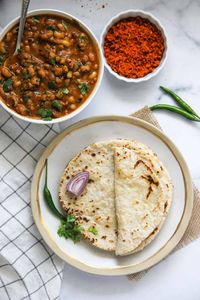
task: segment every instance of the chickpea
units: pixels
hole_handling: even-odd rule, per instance
[[[60,44],[59,46],[58,44],[58,49],[63,50],[64,49],[64,45]]]
[[[74,103],[75,101],[75,100],[74,96],[70,96],[68,99],[69,103]]]
[[[1,72],[4,77],[9,78],[12,76],[12,75],[8,68],[3,66],[1,69]]]
[[[63,72],[63,71],[62,67],[56,67],[54,70],[54,72],[56,76],[60,76]]]
[[[56,83],[59,83],[57,84],[62,83],[62,79],[58,77],[55,78]]]
[[[63,41],[62,39],[62,44],[67,47],[69,47],[71,44],[69,40],[68,39],[64,39]]]
[[[81,65],[80,71],[82,72],[86,72],[90,71],[90,66],[88,65],[83,65],[82,67]]]
[[[22,104],[18,104],[16,108],[16,109],[20,114],[25,115],[27,114],[27,110],[25,106]]]
[[[31,78],[31,83],[34,85],[40,85],[40,79],[37,77],[35,76]]]
[[[35,71],[33,67],[34,66],[29,66],[28,69],[28,73],[29,73],[31,77],[35,75]]]
[[[85,54],[83,57],[83,62],[87,62],[89,60],[88,55]]]
[[[95,79],[97,77],[97,73],[98,72],[94,71],[89,75],[89,79]]]
[[[10,42],[12,40],[13,36],[12,32],[8,32],[6,36],[6,41]]]
[[[39,73],[40,77],[45,78],[46,77],[46,73],[44,69],[42,68],[41,67],[38,71],[38,75]]]
[[[24,49],[26,52],[30,52],[30,46],[29,45],[25,45],[24,48]]]
[[[92,61],[92,63],[95,59],[95,57],[94,53],[90,52],[88,56],[89,56],[90,61]]]
[[[13,85],[15,88],[20,86],[21,85],[21,81],[16,79],[15,79],[13,83]]]
[[[55,52],[51,51],[49,54],[49,56],[50,58],[54,58],[56,56]]]
[[[59,39],[63,39],[65,35],[64,36],[64,32],[54,31],[54,37],[58,38]]]
[[[65,65],[62,67],[64,72],[68,72],[68,68],[67,65]]]
[[[60,29],[58,30],[65,31],[65,28],[63,24],[61,23],[60,23],[56,26]]]
[[[98,68],[98,64],[95,64],[94,67],[95,70],[99,69]]]
[[[34,50],[38,48],[36,47],[38,47],[36,43],[32,43],[31,47],[33,48],[31,49],[35,49]]]
[[[79,77],[80,76],[80,72],[77,71],[72,74],[76,77]]]
[[[40,35],[41,39],[46,40],[50,39],[53,35],[53,32],[51,31],[47,31],[49,32],[46,32]]]
[[[65,63],[65,58],[61,58],[60,60],[60,64],[64,65]]]
[[[1,41],[0,44],[0,51],[1,53],[5,53],[6,52],[5,47],[5,43]]]
[[[67,74],[67,78],[72,78],[72,71],[69,71]]]
[[[75,110],[76,109],[76,105],[75,104],[71,104],[70,107],[71,110]]]

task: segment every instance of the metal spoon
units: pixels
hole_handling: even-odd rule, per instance
[[[18,52],[21,46],[22,36],[23,38],[24,27],[26,19],[26,17],[30,1],[31,0],[22,0],[22,4],[20,20],[19,28],[18,33],[16,45],[15,51],[13,55],[16,55]]]

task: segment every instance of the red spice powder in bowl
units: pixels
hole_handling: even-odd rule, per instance
[[[121,13],[112,19],[106,26],[101,37],[101,45],[103,50],[105,61],[105,65],[112,74],[119,79],[129,82],[139,82],[147,80],[156,75],[163,67],[167,56],[167,40],[165,31],[158,20],[150,14],[143,11],[134,11],[132,10]]]

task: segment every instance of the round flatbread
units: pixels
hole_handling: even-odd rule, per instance
[[[78,224],[83,227],[83,236],[95,246],[101,249],[111,251],[115,251],[116,255],[127,255],[141,250],[150,243],[160,230],[169,210],[172,198],[172,183],[168,172],[158,158],[149,147],[135,140],[116,139],[107,141],[98,142],[87,147],[73,159],[69,163],[61,179],[59,195],[62,207],[69,213],[75,215]],[[78,173],[84,171],[88,171],[90,175],[89,181],[84,191],[79,197],[75,197],[66,190],[66,186],[70,179]],[[95,227],[95,231],[90,229]]]
[[[116,243],[116,222],[114,196],[114,168],[113,151],[110,146],[103,142],[88,146],[82,152],[72,159],[66,168],[64,174],[61,179],[60,185],[59,196],[60,201],[63,208],[67,213],[72,214],[76,217],[77,223],[82,226],[83,230],[82,235],[91,243],[98,248],[110,251],[115,251]],[[70,179],[78,173],[84,171],[89,171],[89,181],[82,194],[78,197],[74,196],[66,190],[66,186]]]

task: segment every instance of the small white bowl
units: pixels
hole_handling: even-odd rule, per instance
[[[100,43],[103,55],[104,53],[104,40],[107,33],[112,26],[121,20],[124,19],[131,17],[136,17],[138,16],[147,19],[152,23],[156,25],[156,26],[161,32],[164,40],[164,44],[165,48],[162,58],[158,67],[152,72],[142,77],[138,78],[129,78],[122,76],[118,74],[114,71],[112,69],[107,62],[105,56],[104,57],[104,63],[107,69],[112,75],[121,80],[128,82],[136,83],[146,81],[158,74],[164,66],[165,62],[166,62],[168,49],[167,36],[166,32],[164,28],[161,24],[158,19],[151,14],[146,12],[142,10],[129,10],[122,12],[112,18],[105,26],[100,38]]]
[[[53,121],[46,121],[38,119],[31,118],[24,116],[21,115],[16,112],[8,107],[2,100],[0,100],[0,104],[1,104],[3,108],[11,114],[20,119],[26,121],[33,123],[44,124],[50,124],[57,123],[68,120],[80,113],[82,110],[86,108],[94,97],[100,85],[102,79],[104,68],[103,57],[100,46],[99,45],[97,39],[91,30],[81,21],[77,18],[71,15],[64,12],[52,9],[41,9],[37,10],[33,10],[28,13],[27,16],[43,15],[55,15],[63,17],[65,19],[73,20],[77,22],[88,34],[96,45],[99,56],[99,60],[100,64],[99,69],[98,79],[94,88],[92,92],[84,103],[77,109],[73,112],[68,115],[59,118],[53,119],[51,120]],[[13,20],[4,28],[0,34],[0,41],[1,41],[10,29],[14,27],[18,22],[19,24],[19,17],[18,17]]]

